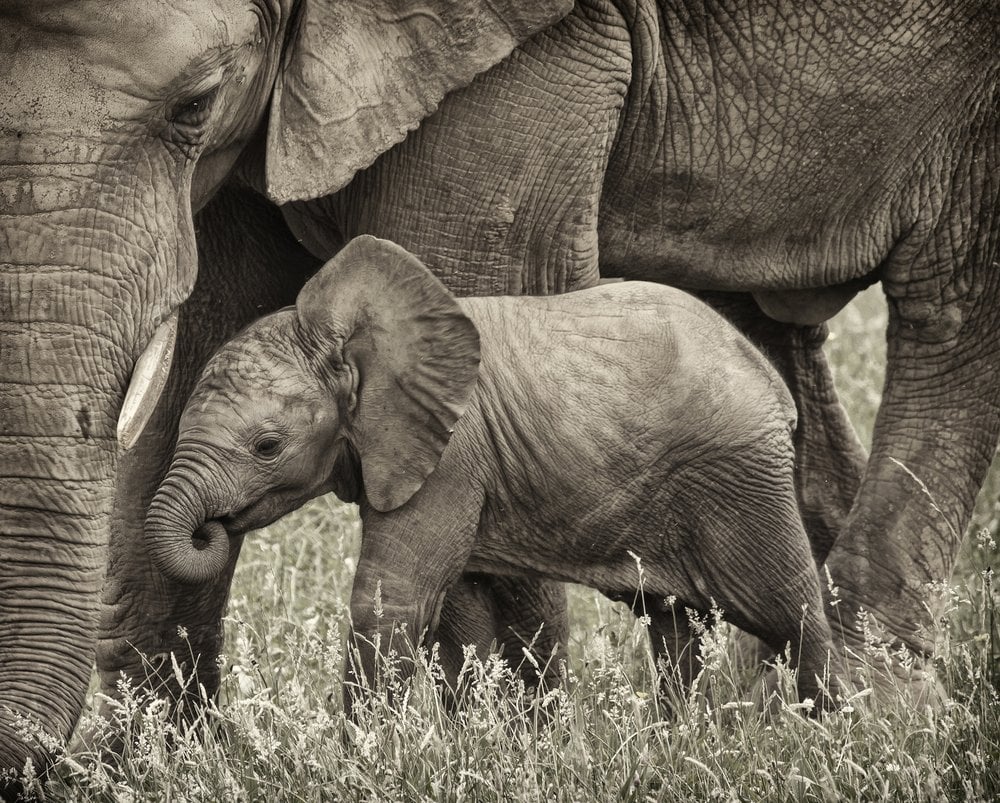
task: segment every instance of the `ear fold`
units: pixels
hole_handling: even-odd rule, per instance
[[[354,239],[301,289],[296,306],[304,341],[327,368],[339,373],[347,365],[354,367],[359,377],[356,408],[348,417],[348,430],[360,455],[365,492],[372,506],[384,512],[406,503],[436,466],[458,419],[466,410],[476,384],[479,362],[479,334],[447,289],[418,259],[396,244],[367,235]]]
[[[444,95],[505,58],[520,42],[569,13],[573,0],[423,0],[417,8],[401,0],[300,0],[300,18],[287,46],[283,68],[277,78],[270,119],[267,148],[267,193],[277,203],[321,197],[343,187],[358,170],[371,164],[377,156],[399,141],[439,104]]]

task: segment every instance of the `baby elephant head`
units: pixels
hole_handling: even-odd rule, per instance
[[[388,511],[407,503],[435,468],[455,424],[468,405],[475,385],[479,362],[479,334],[445,287],[413,256],[393,243],[365,235],[352,241],[304,286],[295,305],[259,320],[223,346],[206,367],[182,415],[173,462],[153,500],[146,520],[146,539],[152,559],[166,575],[183,582],[204,582],[221,573],[229,559],[229,537],[267,525],[315,496],[334,489],[345,500],[357,501],[362,491],[373,509]]]

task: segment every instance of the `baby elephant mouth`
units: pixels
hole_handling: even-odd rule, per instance
[[[240,510],[226,515],[216,520],[226,530],[230,537],[235,537],[266,526],[280,518],[280,514],[272,516],[271,506],[263,502],[259,502]]]
[[[276,492],[246,506],[238,511],[234,511],[218,517],[215,521],[225,528],[230,537],[238,536],[270,525],[298,507],[311,497],[309,496],[292,495],[282,492]]]

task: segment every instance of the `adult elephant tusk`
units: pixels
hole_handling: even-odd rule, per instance
[[[156,330],[136,364],[119,417],[117,428],[117,437],[121,446],[127,450],[133,447],[150,419],[167,381],[174,353],[178,326],[178,315],[175,311]]]

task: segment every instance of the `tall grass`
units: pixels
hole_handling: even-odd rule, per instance
[[[104,765],[94,752],[64,757],[56,767],[49,794],[64,800],[474,800],[478,801],[677,800],[990,800],[1000,795],[1000,653],[996,489],[989,486],[952,582],[936,591],[942,601],[935,662],[950,699],[942,708],[914,708],[905,695],[879,701],[862,689],[837,712],[817,720],[803,716],[789,671],[778,665],[779,705],[773,716],[762,716],[750,700],[755,678],[728,647],[728,626],[720,624],[706,642],[704,666],[695,690],[666,711],[657,695],[643,628],[624,606],[612,604],[587,589],[571,588],[572,632],[564,686],[535,699],[521,696],[512,670],[499,661],[466,661],[475,699],[457,714],[448,714],[434,690],[435,663],[425,654],[403,702],[391,711],[376,706],[358,726],[344,723],[340,680],[351,583],[360,530],[353,510],[325,497],[247,541],[236,577],[228,617],[223,686],[218,704],[208,699],[193,728],[178,728],[163,703],[145,699],[139,690],[124,688],[116,715],[139,734],[117,766]],[[828,348],[842,395],[863,438],[869,436],[881,385],[885,312],[877,291],[869,291],[838,317]]]

